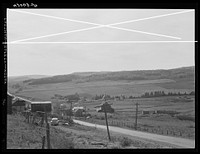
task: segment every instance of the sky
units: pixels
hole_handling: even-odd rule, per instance
[[[7,9],[7,26],[8,50],[7,52],[8,76],[35,75],[56,75],[67,74],[75,72],[106,71],[140,70],[167,69],[195,65],[195,56],[194,42],[171,42],[174,41],[194,41],[194,10],[178,9],[16,9]],[[104,26],[111,24],[115,27]],[[182,13],[177,12],[187,11]],[[128,41],[133,41],[128,43]]]

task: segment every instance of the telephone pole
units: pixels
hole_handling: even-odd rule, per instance
[[[106,122],[107,130],[109,141],[111,141],[111,137],[110,136],[108,124],[107,117],[107,110],[106,112],[107,109],[105,105],[104,106],[105,118]]]
[[[136,110],[135,123],[135,128],[137,131],[137,124],[138,112],[138,105],[140,104],[136,103]]]
[[[86,119],[86,105],[85,107],[85,121]]]

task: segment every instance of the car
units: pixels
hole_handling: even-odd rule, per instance
[[[59,125],[59,121],[58,118],[52,118],[50,122],[52,126],[56,126]]]

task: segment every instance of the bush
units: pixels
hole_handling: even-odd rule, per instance
[[[71,133],[67,133],[57,129],[53,129],[52,127],[51,134],[51,145],[52,145],[54,149],[74,149],[75,146],[73,142],[73,137],[72,139]]]
[[[176,118],[178,118],[180,120],[186,120],[195,122],[195,118],[187,115],[177,115]]]
[[[120,139],[120,144],[122,147],[129,146],[131,145],[132,141],[132,140],[126,137],[122,137],[124,138]]]

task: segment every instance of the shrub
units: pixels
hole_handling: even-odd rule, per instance
[[[132,141],[132,140],[126,137],[122,137],[124,138],[120,139],[120,144],[122,147],[129,146],[131,145]]]
[[[178,118],[180,120],[186,120],[195,122],[195,118],[187,115],[177,115],[176,118]]]
[[[74,145],[75,147],[73,140],[73,139],[70,133],[66,133],[60,130],[52,129],[51,134],[51,145],[52,145],[54,149],[74,149]]]

